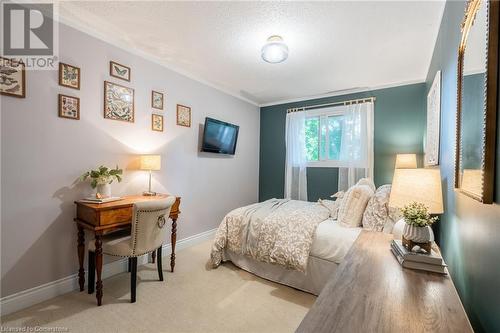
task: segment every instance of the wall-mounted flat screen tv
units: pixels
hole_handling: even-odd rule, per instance
[[[206,152],[234,155],[239,131],[239,126],[218,120],[212,118],[206,117],[203,136],[202,146],[201,151]]]

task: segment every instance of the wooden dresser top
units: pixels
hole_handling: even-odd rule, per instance
[[[123,196],[121,200],[98,204],[99,203],[88,203],[79,201],[75,201],[75,204],[87,207],[92,209],[96,211],[114,209],[128,207],[132,207],[134,203],[139,202],[157,200],[166,198],[170,195],[164,194],[159,194],[155,196],[131,195],[127,196]],[[177,198],[176,203],[178,202],[180,198]]]
[[[324,288],[317,300],[300,325],[296,332],[341,332],[345,333],[368,332],[398,333],[433,332],[473,332],[457,293],[449,275],[442,275],[403,268],[390,251],[391,235],[378,232],[363,231],[360,235],[331,279]]]

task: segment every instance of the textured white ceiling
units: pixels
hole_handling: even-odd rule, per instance
[[[137,49],[169,67],[211,84],[233,94],[260,104],[324,94],[342,90],[369,88],[425,80],[444,6],[443,1],[287,2],[220,2],[72,1],[60,2],[59,14],[63,21],[92,32],[116,43]],[[268,64],[260,59],[260,49],[268,37],[274,34],[282,35],[289,48],[289,59],[282,64]]]

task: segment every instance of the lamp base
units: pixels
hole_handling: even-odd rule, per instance
[[[143,194],[143,196],[156,196],[157,194],[156,192],[146,191],[144,191]]]

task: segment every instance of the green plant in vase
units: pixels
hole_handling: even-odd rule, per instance
[[[401,209],[406,224],[403,231],[403,243],[411,250],[416,244],[430,253],[431,242],[434,241],[434,235],[430,226],[438,220],[438,216],[431,217],[427,207],[424,204],[416,202],[412,202]]]
[[[97,169],[88,171],[81,175],[80,180],[82,181],[86,181],[90,179],[90,184],[93,189],[97,189],[96,194],[96,198],[103,198],[111,196],[111,191],[110,184],[114,181],[121,182],[122,178],[123,170],[117,167],[113,169],[103,166],[101,166]]]

